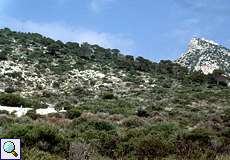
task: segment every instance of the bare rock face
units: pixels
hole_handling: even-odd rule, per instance
[[[200,39],[198,38],[194,38],[189,42],[188,49],[188,50],[181,55],[181,57],[175,60],[174,63],[178,63],[183,66],[187,68],[188,68],[190,74],[191,73],[195,71],[202,70],[204,74],[212,73],[214,69],[220,69],[224,71],[225,71],[226,75],[230,75],[230,63],[229,65],[230,59],[230,50],[212,41],[206,40],[204,38]]]
[[[201,49],[201,46],[199,44],[199,39],[195,38],[194,38],[189,42],[188,49],[188,50]]]

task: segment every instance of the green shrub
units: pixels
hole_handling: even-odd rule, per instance
[[[6,126],[8,126],[15,123],[15,118],[11,117],[8,117],[4,118],[4,119],[0,121],[0,126],[8,125]]]
[[[36,119],[41,117],[41,115],[36,113],[36,110],[28,110],[26,114],[24,114],[34,120],[36,120]]]
[[[165,77],[164,76],[160,76],[160,77],[157,78],[161,80],[165,79]]]
[[[96,84],[96,81],[92,80],[90,80],[90,85],[93,86]]]
[[[149,105],[151,106],[147,106],[146,109],[147,110],[151,112],[152,111],[160,111],[165,109],[161,106],[159,105]]]
[[[131,108],[132,106],[132,104],[128,101],[122,100],[118,100],[113,103],[115,103],[117,107],[122,108]]]
[[[192,131],[193,132],[188,133],[184,133],[183,137],[186,142],[193,141],[193,142],[198,141],[199,141],[200,145],[207,145],[209,142],[210,137],[209,136],[209,132],[205,130],[200,128],[197,128]]]
[[[34,124],[34,121],[29,117],[25,115],[23,115],[21,116],[16,118],[16,123],[21,124]]]
[[[0,110],[0,114],[5,114],[9,115],[9,111],[5,110]]]
[[[43,89],[42,85],[37,85],[37,87],[40,91],[41,90]]]
[[[7,60],[7,52],[4,50],[0,52],[0,60]]]
[[[69,142],[65,137],[62,132],[60,132],[58,128],[54,126],[46,124],[39,124],[33,125],[35,124],[24,125],[20,125],[14,124],[13,126],[8,129],[5,133],[1,135],[3,139],[4,138],[21,138],[21,143],[22,147],[36,147],[40,150],[47,152],[47,151],[51,153],[52,154],[58,154],[62,153],[66,154]]]
[[[5,92],[8,93],[12,93],[16,91],[13,87],[9,87],[5,89]]]
[[[1,94],[0,97],[0,105],[5,106],[18,107],[22,105],[24,107],[31,107],[32,103],[33,105],[32,101],[26,99],[17,94],[13,94],[9,93],[10,94]]]
[[[94,126],[96,130],[102,131],[103,130],[108,131],[114,129],[114,127],[112,123],[113,122],[103,120],[99,121],[101,120],[97,121],[93,121],[88,124]]]
[[[73,120],[69,123],[68,123],[66,127],[72,129],[76,128],[75,127],[75,126],[88,121],[86,118],[82,117],[78,117],[78,118],[71,119]]]
[[[170,84],[166,83],[165,83],[161,86],[164,88],[170,88]]]
[[[69,109],[71,110],[67,110],[66,114],[68,118],[72,119],[77,118],[81,115],[81,112],[79,110],[75,109]]]
[[[177,124],[170,122],[171,123],[167,122],[160,122],[162,123],[158,123],[150,126],[144,126],[146,127],[155,132],[155,131],[160,132],[161,136],[165,138],[167,138],[172,135],[173,135],[180,130],[180,128]]]
[[[229,84],[225,83],[227,82],[221,81],[220,80],[219,85],[226,86]]]
[[[63,110],[69,110],[74,108],[74,106],[70,104],[72,103],[69,101],[62,101],[60,102],[59,102],[54,106],[55,110],[59,111],[60,110],[63,108],[65,109]]]
[[[15,78],[19,77],[17,78],[23,78],[21,77],[22,73],[20,72],[15,72],[11,73],[6,73],[4,74],[9,76],[10,77]]]
[[[100,131],[91,129],[86,130],[83,134],[82,132],[81,136],[82,138],[86,140],[96,139],[97,138],[99,133],[100,133]]]
[[[75,141],[70,144],[69,155],[70,160],[81,160],[79,159],[84,160],[88,159],[97,160],[103,160],[101,156],[98,152],[98,149],[97,148],[92,146],[91,144],[86,144],[84,141],[83,143],[76,141]]]
[[[45,91],[43,91],[43,97],[47,97],[47,98],[51,97],[52,93],[51,95],[51,92]]]
[[[133,115],[129,116],[129,117],[124,119],[122,123],[122,125],[123,125],[129,128],[133,128],[137,127],[141,125],[143,125],[143,119],[135,115]]]
[[[170,154],[171,154],[175,153],[176,149],[172,143],[170,143],[170,141],[162,139],[157,136],[152,137],[154,136],[148,135],[150,136],[143,136],[142,138],[138,139],[136,139],[136,143],[134,143],[134,146],[135,156],[139,158],[137,159],[141,159],[150,158],[148,159],[160,158],[168,156]]]
[[[202,88],[199,87],[194,90],[196,92],[202,92]]]
[[[116,114],[122,114],[124,111],[124,109],[117,107],[119,108],[115,108],[111,109],[110,113],[111,115]]]
[[[59,78],[59,80],[57,81],[61,82],[65,82],[65,79],[63,78]]]
[[[142,117],[147,117],[151,114],[147,113],[147,111],[140,107],[139,109],[138,107],[138,111],[137,116]]]
[[[132,78],[128,76],[126,76],[122,78],[122,82],[128,82],[132,80]]]
[[[75,96],[78,96],[86,93],[84,89],[80,86],[76,86],[72,91]]]
[[[225,137],[230,138],[230,128],[225,128],[225,129],[221,131],[221,135]]]
[[[79,104],[81,105],[77,106],[78,109],[83,111],[84,110],[90,110],[91,108],[91,106],[86,104]]]
[[[128,144],[125,142],[123,142],[127,144],[123,145],[119,138],[115,137],[112,135],[110,135],[105,133],[103,134],[99,134],[98,137],[99,137],[98,140],[100,144],[100,146],[98,147],[100,151],[100,154],[104,156],[108,156],[113,159],[118,159],[118,154],[123,152],[123,154],[125,149],[125,154],[130,153],[133,147],[132,148],[132,143]]]
[[[48,108],[48,105],[45,103],[41,103],[41,100],[37,100],[39,99],[33,101],[33,109],[37,110],[36,109],[44,108]]]
[[[22,159],[31,160],[39,159],[42,160],[63,160],[65,159],[59,156],[50,154],[49,152],[45,152],[40,150],[39,149],[34,147],[35,148],[30,149],[29,147],[23,147],[21,150],[21,157]]]
[[[60,83],[58,82],[54,82],[53,85],[54,88],[59,88],[60,87]]]
[[[113,94],[114,93],[104,92],[104,94],[102,96],[103,99],[111,99],[115,98]]]
[[[192,108],[191,111],[194,112],[198,112],[202,110],[200,107],[194,107],[196,108]]]

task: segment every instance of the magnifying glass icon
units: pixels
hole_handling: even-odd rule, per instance
[[[4,143],[3,147],[4,151],[8,153],[12,153],[16,158],[18,155],[14,150],[15,150],[15,146],[13,142],[9,141],[8,141]]]

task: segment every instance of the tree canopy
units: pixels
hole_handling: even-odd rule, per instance
[[[214,70],[213,70],[212,74],[213,74],[216,80],[216,82],[218,85],[220,81],[222,77],[222,76],[225,72],[221,70],[217,69],[216,69]]]
[[[61,48],[60,45],[57,44],[57,43],[53,43],[47,46],[48,51],[50,51],[51,55],[55,55],[57,50],[58,52]]]

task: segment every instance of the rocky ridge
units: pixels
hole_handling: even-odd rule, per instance
[[[230,73],[230,64],[229,66],[230,60],[230,50],[212,41],[205,40],[204,38],[200,39],[198,38],[193,38],[190,42],[189,41],[188,50],[181,55],[181,57],[175,60],[174,63],[178,63],[183,66],[188,68],[189,72],[192,73],[193,71],[202,70],[204,74],[213,73],[211,72],[215,69],[220,69],[224,71],[229,77]]]

